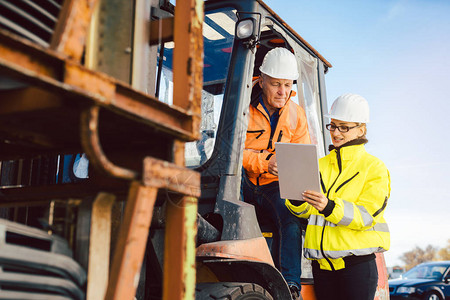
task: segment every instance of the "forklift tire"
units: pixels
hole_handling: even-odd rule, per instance
[[[196,300],[208,300],[212,299],[219,300],[223,299],[224,300],[273,300],[273,297],[263,288],[260,285],[252,283],[223,282],[222,282],[217,282],[213,283],[201,283],[197,284],[196,289]]]

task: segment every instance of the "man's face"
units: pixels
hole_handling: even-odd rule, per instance
[[[259,82],[261,88],[263,92],[263,100],[267,108],[270,110],[282,108],[286,103],[290,94],[291,90],[292,90],[293,80],[273,78],[265,74],[261,74]]]

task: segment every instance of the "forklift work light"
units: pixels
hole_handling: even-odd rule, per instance
[[[239,39],[247,39],[251,37],[254,33],[254,19],[249,19],[251,18],[247,19],[243,19],[238,22],[236,26],[236,37]]]

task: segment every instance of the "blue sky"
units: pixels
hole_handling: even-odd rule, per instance
[[[447,190],[450,186],[449,131],[447,127],[450,110],[450,98],[448,90],[450,82],[450,0],[343,0],[339,1],[327,0],[320,1],[292,0],[265,0],[269,6],[333,65],[326,76],[327,97],[329,106],[338,95],[348,92],[360,94],[368,100],[371,108],[371,121],[368,125],[368,139],[367,150],[384,161],[390,170],[392,183],[391,197],[385,215],[391,229],[391,250],[385,253],[387,265],[403,264],[398,257],[417,246],[424,248],[430,244],[437,247],[444,247],[450,237],[450,194]]]

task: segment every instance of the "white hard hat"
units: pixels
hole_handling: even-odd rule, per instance
[[[329,114],[324,116],[334,119],[348,122],[365,123],[369,123],[369,106],[367,100],[361,96],[356,94],[347,93],[340,96],[336,98],[331,107]]]
[[[297,61],[293,53],[286,49],[287,48],[277,47],[267,52],[259,69],[261,72],[273,78],[295,80],[298,78],[299,74],[297,68]]]

